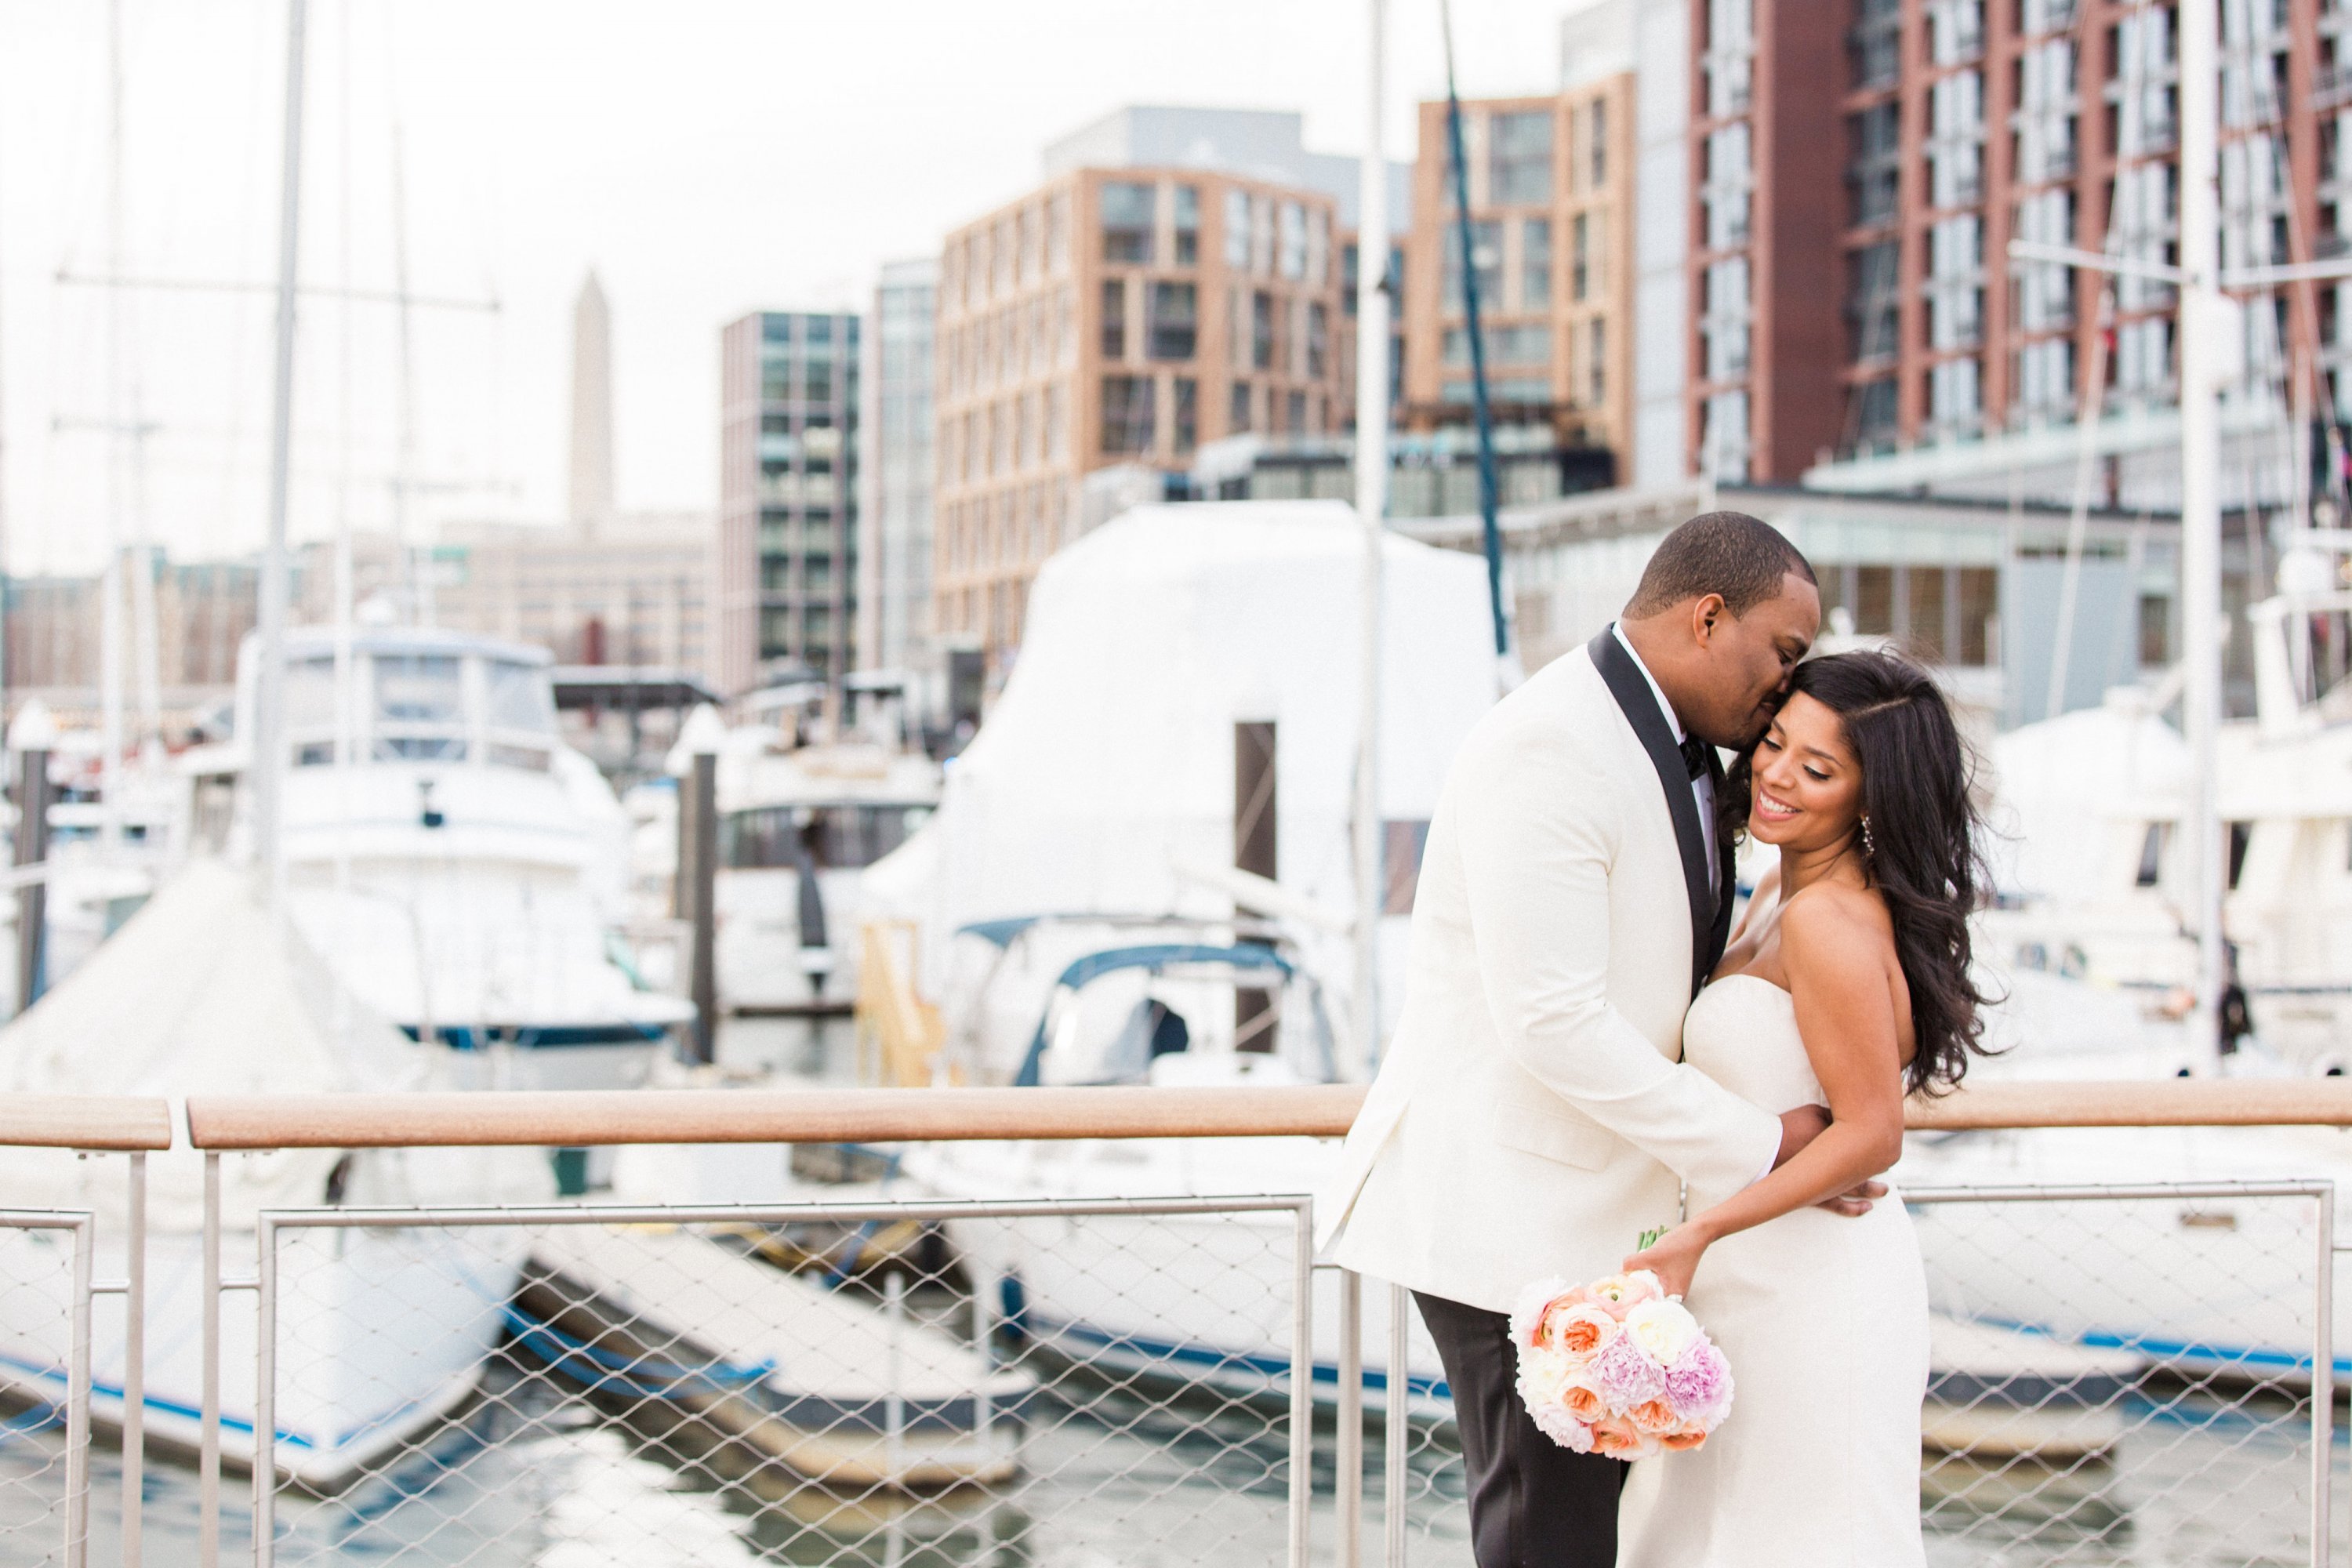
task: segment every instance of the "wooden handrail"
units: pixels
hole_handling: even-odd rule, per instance
[[[1344,1136],[1361,1105],[1364,1090],[1356,1085],[1271,1088],[1102,1088],[511,1092],[194,1098],[186,1107],[193,1142],[207,1150],[464,1145],[583,1146],[637,1143],[870,1142],[1234,1136]],[[1919,1130],[2134,1126],[2352,1125],[2352,1079],[2304,1079],[1983,1083],[1939,1099],[1909,1102],[1906,1124]],[[59,1137],[37,1140],[92,1147],[150,1147]],[[0,1142],[34,1141],[12,1138],[0,1121]]]
[[[112,1152],[155,1152],[168,1149],[173,1142],[173,1125],[169,1104],[161,1098],[61,1095],[16,1094],[0,1096],[0,1145],[62,1148]]]
[[[195,1146],[210,1149],[471,1145],[580,1146],[634,1143],[894,1142],[961,1140],[1344,1135],[1362,1101],[1360,1086],[1261,1088],[1100,1088],[509,1092],[195,1098],[187,1106]]]

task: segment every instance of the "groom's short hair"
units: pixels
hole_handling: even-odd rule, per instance
[[[1685,601],[1711,594],[1721,595],[1729,613],[1736,617],[1781,593],[1783,577],[1792,573],[1809,583],[1818,582],[1809,563],[1786,537],[1759,518],[1737,511],[1720,510],[1694,516],[1667,533],[1649,561],[1625,614],[1637,618],[1654,615]]]

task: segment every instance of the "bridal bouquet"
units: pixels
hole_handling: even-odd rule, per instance
[[[1726,1360],[1678,1298],[1666,1298],[1654,1273],[1639,1270],[1570,1288],[1564,1279],[1547,1279],[1528,1287],[1510,1321],[1517,1364],[1517,1389],[1540,1430],[1570,1451],[1625,1459],[1698,1447],[1729,1412],[1734,1383]]]

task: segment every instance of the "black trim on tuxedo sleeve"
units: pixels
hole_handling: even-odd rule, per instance
[[[1704,833],[1686,765],[1647,678],[1615,636],[1613,626],[1604,628],[1588,645],[1588,655],[1649,756],[1664,793],[1680,851],[1690,911],[1692,970],[1691,994],[1695,996],[1719,958],[1727,934],[1731,884],[1728,855],[1723,862],[1722,899],[1710,885]],[[1720,764],[1710,751],[1711,764],[1720,781]]]

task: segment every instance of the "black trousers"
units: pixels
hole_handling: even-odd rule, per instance
[[[1454,1399],[1465,1464],[1475,1563],[1478,1568],[1612,1568],[1616,1558],[1618,1501],[1629,1468],[1623,1461],[1572,1452],[1557,1445],[1536,1426],[1515,1390],[1516,1363],[1506,1315],[1415,1291],[1416,1304],[1438,1348]]]

